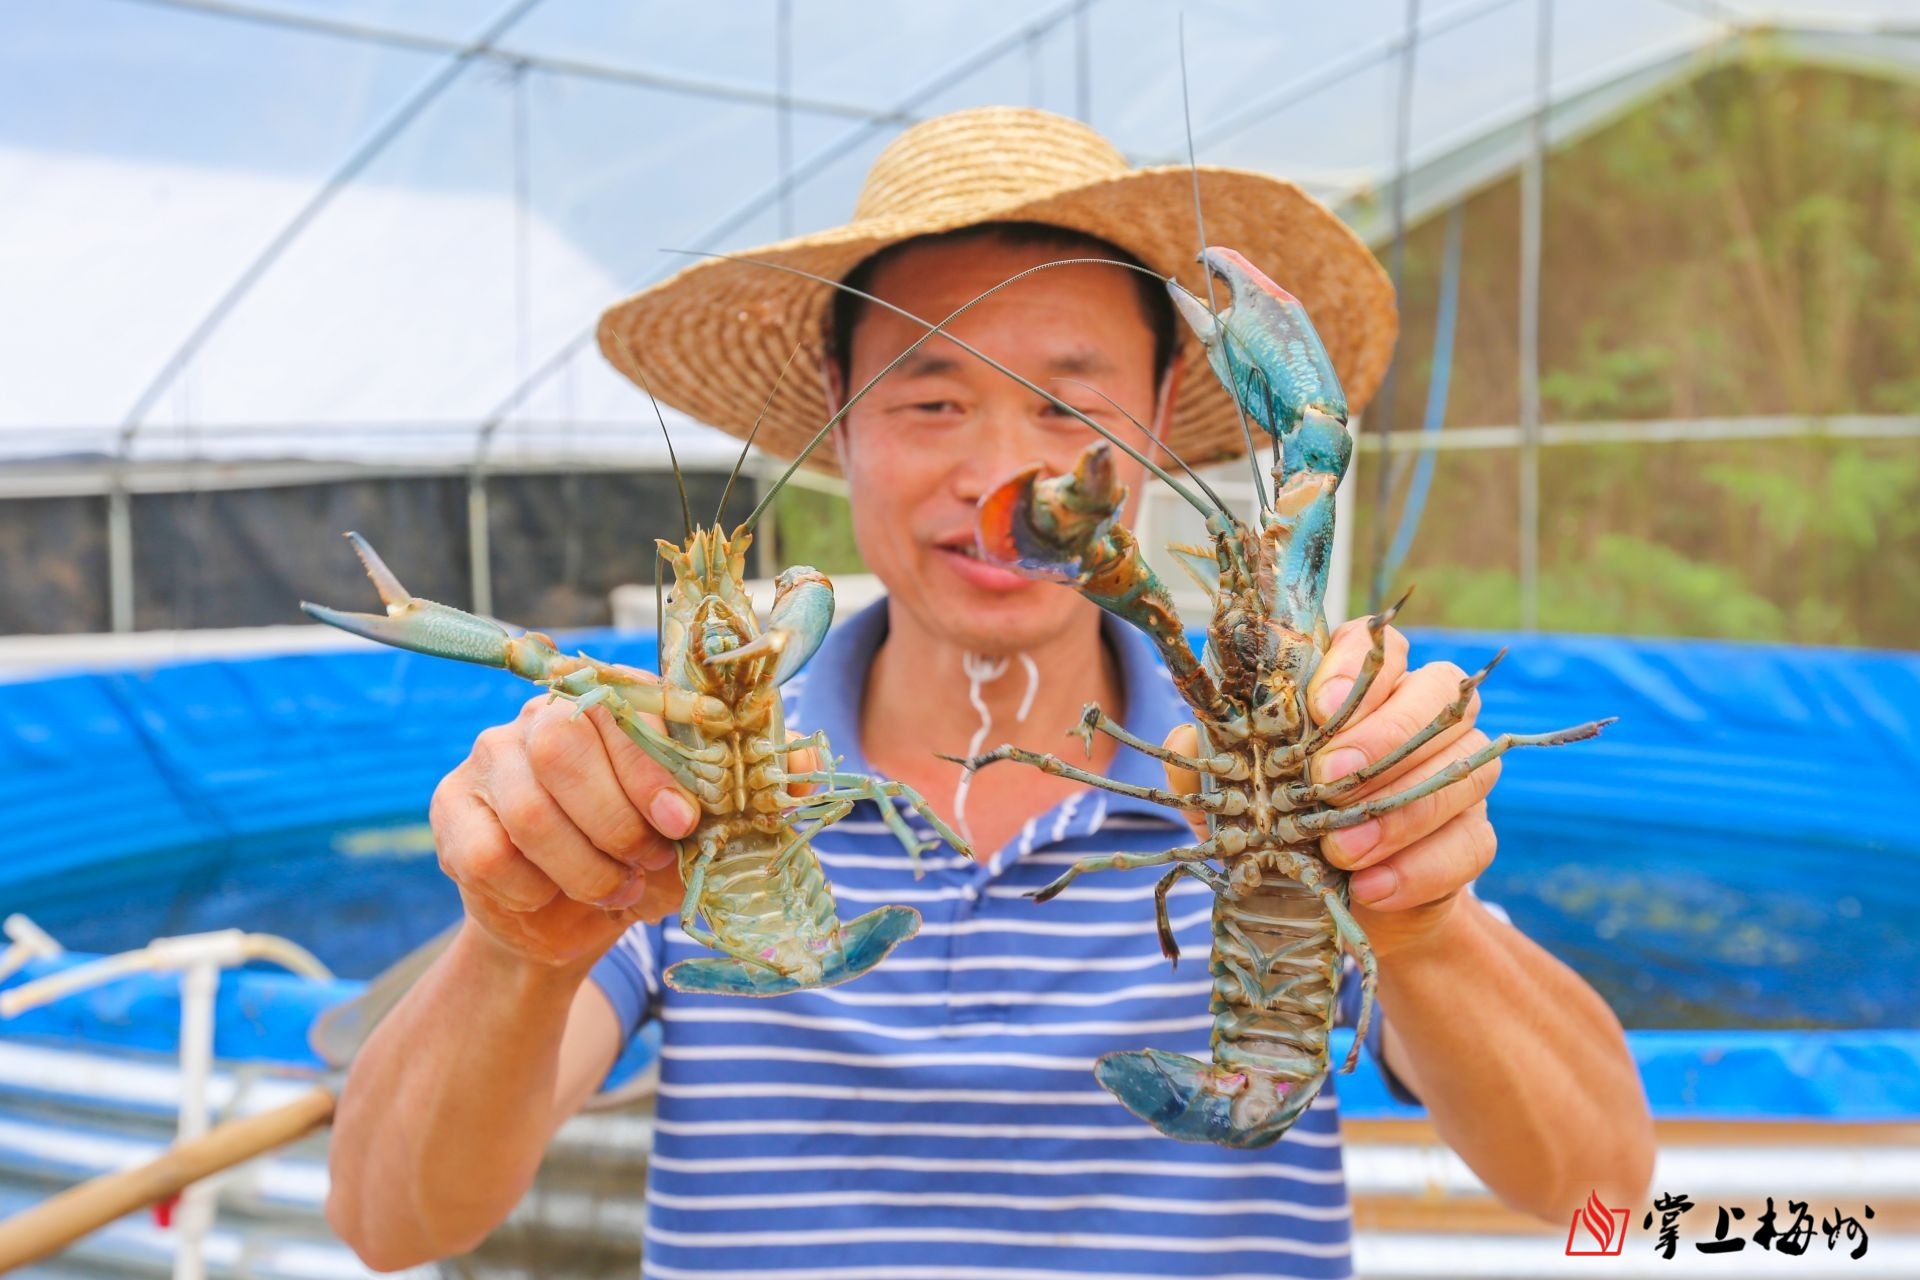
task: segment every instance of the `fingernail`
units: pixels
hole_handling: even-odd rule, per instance
[[[1317,705],[1322,721],[1334,714],[1346,700],[1354,684],[1352,677],[1332,677],[1320,686]]]
[[[1350,882],[1350,893],[1354,899],[1364,904],[1374,904],[1385,900],[1395,892],[1398,886],[1398,874],[1391,866],[1380,866],[1367,869],[1355,875]]]
[[[1350,867],[1356,865],[1379,845],[1382,833],[1380,820],[1374,819],[1349,828],[1332,833],[1330,839],[1340,856],[1336,861]]]
[[[1364,752],[1356,748],[1345,747],[1314,757],[1313,766],[1316,781],[1328,782],[1350,774],[1365,766],[1367,759]]]
[[[649,807],[649,814],[654,828],[660,833],[675,839],[682,838],[691,832],[698,819],[698,814],[688,800],[676,791],[662,790],[656,794]]]

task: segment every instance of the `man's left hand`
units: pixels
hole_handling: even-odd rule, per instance
[[[1350,888],[1354,914],[1380,957],[1437,938],[1462,891],[1491,864],[1497,845],[1484,800],[1500,774],[1498,758],[1462,780],[1382,816],[1321,838],[1323,856],[1335,866],[1353,872]],[[1451,663],[1437,662],[1409,671],[1405,636],[1389,626],[1385,634],[1385,661],[1349,722],[1311,759],[1311,781],[1331,782],[1388,755],[1424,728],[1457,698],[1464,673]],[[1488,738],[1474,727],[1480,702],[1475,692],[1458,723],[1443,730],[1404,761],[1337,802],[1341,806],[1407,789],[1488,744]],[[1346,699],[1371,645],[1365,618],[1339,626],[1308,688],[1308,706],[1315,723],[1324,723]],[[1191,755],[1197,742],[1191,724],[1176,728],[1165,743],[1173,751]],[[1169,788],[1187,794],[1199,789],[1195,775],[1169,767]],[[1204,818],[1190,812],[1189,820],[1204,837]]]

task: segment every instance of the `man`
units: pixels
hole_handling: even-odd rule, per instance
[[[826,732],[845,767],[910,782],[971,835],[976,863],[941,849],[923,881],[868,807],[816,839],[845,914],[900,902],[924,913],[922,932],[857,983],[763,1002],[676,994],[658,980],[665,965],[700,952],[678,929],[630,929],[678,908],[673,839],[694,825],[693,804],[604,718],[534,700],[514,724],[487,732],[434,796],[433,821],[443,866],[459,883],[468,916],[456,942],[367,1044],[346,1086],[334,1135],[330,1221],[372,1266],[393,1269],[469,1248],[511,1210],[554,1131],[599,1086],[625,1039],[649,1018],[664,1026],[662,1087],[648,1197],[649,1276],[1350,1275],[1350,1230],[1333,1085],[1275,1147],[1248,1152],[1170,1142],[1122,1111],[1089,1076],[1100,1053],[1151,1046],[1206,1057],[1205,973],[1169,972],[1153,936],[1151,870],[1089,877],[1043,907],[1024,899],[1086,852],[1160,850],[1190,837],[1168,812],[1010,764],[964,778],[942,758],[1009,741],[1049,751],[1092,701],[1152,742],[1176,730],[1185,714],[1146,642],[1069,591],[1003,574],[970,553],[974,503],[996,480],[1029,463],[1066,467],[1092,436],[1080,422],[936,336],[857,401],[819,459],[847,477],[859,547],[890,598],[839,627],[787,691],[792,725]],[[1392,1079],[1424,1102],[1445,1139],[1511,1205],[1558,1217],[1595,1190],[1611,1204],[1637,1201],[1651,1176],[1651,1123],[1618,1023],[1595,992],[1466,892],[1495,851],[1484,803],[1492,766],[1414,806],[1327,839],[1380,961],[1383,1034],[1372,1046]],[[1184,170],[1134,171],[1090,129],[1037,111],[981,110],[942,118],[905,133],[876,161],[852,224],[749,255],[856,282],[914,317],[942,318],[1015,273],[1068,258],[1136,258],[1158,273],[1192,275],[1191,178]],[[696,416],[743,433],[796,341],[816,370],[768,413],[760,442],[787,456],[925,330],[891,309],[849,302],[802,277],[721,261],[696,267],[608,313],[601,344],[615,363]],[[951,332],[1124,434],[1129,414],[1194,462],[1230,454],[1240,430],[1225,395],[1179,352],[1159,282],[1106,264],[1045,269],[970,307]],[[1203,172],[1208,229],[1304,299],[1358,408],[1377,382],[1392,339],[1391,300],[1376,263],[1331,215],[1286,184],[1251,173]],[[1391,632],[1387,663],[1354,721],[1316,759],[1319,777],[1337,777],[1401,745],[1454,698],[1461,672],[1439,665],[1408,670],[1405,641]],[[1346,696],[1367,646],[1364,626],[1341,627],[1308,693],[1318,719]],[[1408,786],[1485,744],[1469,717],[1372,789]],[[1184,882],[1171,904],[1181,945],[1197,968],[1208,946],[1205,890]],[[1102,740],[1089,767],[1132,782],[1159,783],[1152,761]]]

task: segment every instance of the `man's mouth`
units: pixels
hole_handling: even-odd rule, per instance
[[[943,539],[935,543],[935,549],[958,576],[972,585],[989,591],[1010,592],[1030,585],[1030,580],[1009,570],[991,564],[982,557],[976,541],[969,536]]]

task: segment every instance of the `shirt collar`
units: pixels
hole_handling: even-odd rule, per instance
[[[843,771],[872,774],[859,737],[861,703],[871,662],[888,631],[888,600],[883,597],[831,631],[802,674],[787,684],[790,722],[803,731],[824,731]],[[1187,722],[1190,716],[1152,642],[1136,629],[1103,612],[1103,635],[1117,657],[1126,698],[1125,729],[1149,742],[1160,744],[1175,726]],[[1157,819],[1183,831],[1186,825],[1175,811],[1145,799],[1098,791],[1080,801],[1095,806],[1084,819],[1072,823],[1073,834],[1088,834],[1104,820],[1119,814]],[[1160,762],[1122,745],[1117,751],[1107,775],[1115,780],[1143,787],[1165,787],[1165,774]]]

